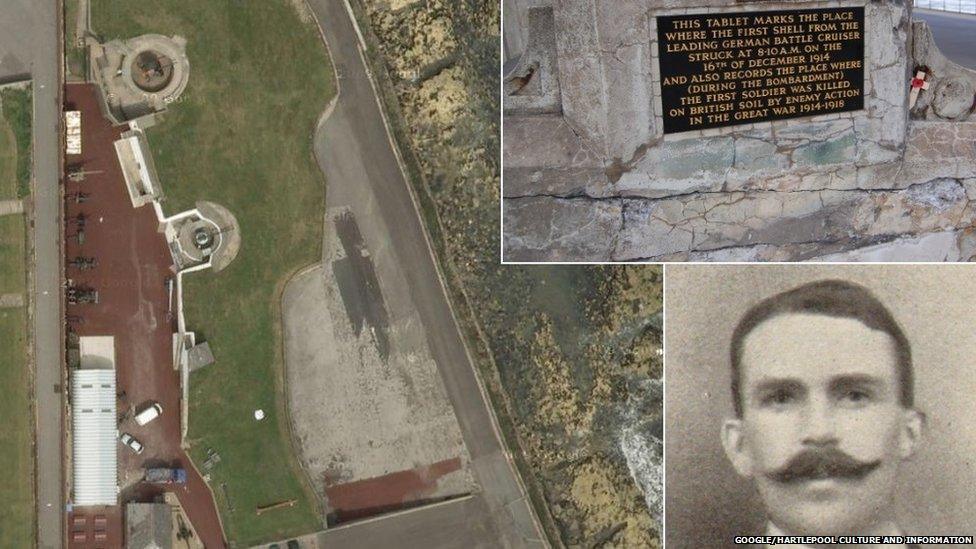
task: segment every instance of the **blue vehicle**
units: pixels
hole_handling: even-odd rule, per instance
[[[145,470],[144,480],[149,483],[156,484],[186,484],[186,471],[181,468],[149,468]]]

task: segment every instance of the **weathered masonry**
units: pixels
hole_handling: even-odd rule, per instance
[[[971,121],[976,73],[953,64],[937,51],[925,24],[911,21],[911,5],[900,0],[787,2],[731,0],[505,0],[503,107],[503,256],[509,261],[762,260],[967,260],[976,254],[971,199],[976,198],[976,121]]]

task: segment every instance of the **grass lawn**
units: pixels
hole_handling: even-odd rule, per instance
[[[24,293],[26,276],[25,271],[25,222],[23,214],[0,216],[0,293]]]
[[[0,417],[4,418],[0,434],[0,470],[4,471],[0,489],[0,528],[4,543],[12,547],[31,547],[34,542],[34,529],[33,470],[31,449],[32,423],[28,370],[26,363],[27,334],[26,329],[26,311],[24,307],[0,308],[0,387],[6,388],[6,397],[0,400]],[[24,293],[26,285],[25,262],[25,223],[23,214],[0,216],[0,293]],[[0,141],[0,158],[7,158],[8,145]]]
[[[65,59],[65,67],[69,78],[73,76],[79,78],[84,78],[86,70],[85,48],[79,45],[79,37],[77,33],[77,21],[81,0],[64,0]]]
[[[3,480],[0,484],[0,530],[3,534],[3,545],[11,547],[32,547],[34,543],[34,507],[32,473],[33,469],[31,452],[32,418],[29,399],[28,370],[25,362],[27,341],[25,308],[0,308],[0,386],[4,387],[6,395],[0,402],[0,417],[4,418],[3,427],[0,431],[0,467],[3,471]],[[0,254],[0,262],[7,263],[7,257]],[[23,256],[14,259],[19,263],[23,262]],[[12,216],[21,220],[21,216]]]
[[[191,377],[189,437],[195,462],[202,463],[209,446],[221,453],[221,462],[212,470],[212,482],[228,538],[243,546],[317,530],[321,525],[314,498],[291,447],[282,394],[282,364],[280,292],[293,272],[320,259],[324,201],[323,178],[312,157],[312,134],[319,115],[335,92],[327,57],[313,21],[302,22],[288,0],[230,1],[163,0],[150,3],[133,0],[93,0],[91,25],[104,39],[125,38],[149,32],[185,36],[190,64],[188,88],[159,125],[147,132],[166,198],[162,206],[169,215],[190,207],[198,200],[212,200],[229,208],[239,219],[243,240],[240,254],[227,269],[216,275],[208,271],[187,276],[184,296],[188,326],[211,344],[217,362]],[[294,498],[297,505],[256,516],[255,507]],[[262,422],[253,421],[253,410],[262,408],[269,416]]]
[[[32,416],[30,404],[29,370],[27,364],[27,320],[25,307],[0,308],[0,387],[6,388],[6,397],[0,400],[0,417],[4,418],[0,436],[0,470],[4,471],[0,489],[0,529],[5,547],[30,547],[34,545],[34,507],[32,445]],[[21,89],[8,88],[0,92],[0,201],[29,195],[31,136],[31,88]],[[24,293],[26,288],[25,244],[25,217],[21,214],[0,216],[0,293]]]
[[[0,116],[0,200],[12,199],[17,197],[17,179],[16,175],[17,153],[14,134],[4,119]]]
[[[0,91],[0,106],[3,116],[0,122],[0,199],[19,198],[26,197],[30,192],[31,158],[32,98],[31,88],[8,88]],[[11,161],[13,165],[14,181],[9,178]]]

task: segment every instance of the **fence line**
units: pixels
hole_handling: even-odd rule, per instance
[[[952,12],[972,14],[976,14],[976,0],[915,0],[914,7],[936,10]]]

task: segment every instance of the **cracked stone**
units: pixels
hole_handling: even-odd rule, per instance
[[[930,208],[937,212],[943,212],[957,204],[969,199],[965,187],[956,179],[939,178],[924,184],[914,185],[905,190],[905,196],[907,200],[914,204]]]
[[[764,139],[741,137],[735,140],[735,169],[744,172],[776,171],[783,170],[789,167],[789,160],[785,155],[779,154],[776,145]]]
[[[824,244],[862,240],[889,235],[911,235],[970,227],[976,219],[963,183],[953,179],[937,179],[896,191],[833,190],[786,192],[764,191],[744,193],[709,193],[652,201],[635,199],[626,201],[623,228],[613,257],[620,260],[649,258],[691,250],[703,251],[765,244],[778,246],[816,242]]]
[[[715,181],[724,179],[726,173],[733,164],[735,157],[735,149],[732,137],[719,137],[717,138],[691,139],[658,143],[657,147],[649,148],[631,171],[623,173],[616,185],[618,192],[625,195],[660,194],[663,189],[670,195],[709,189]]]
[[[964,256],[963,247],[960,242],[962,234],[956,231],[945,231],[916,235],[908,235],[884,243],[866,246],[842,252],[822,255],[815,257],[812,261],[833,262],[925,262],[958,261],[966,260],[969,256]]]
[[[603,170],[583,168],[566,168],[543,170],[535,168],[506,168],[502,169],[504,178],[503,185],[504,197],[510,198],[538,196],[578,197],[582,196],[595,197],[603,197],[609,193],[609,187]]]
[[[850,131],[853,125],[851,119],[839,119],[831,121],[801,123],[789,125],[775,132],[776,144],[781,147],[795,147],[805,145],[811,142],[817,142],[829,140],[840,136]]]
[[[976,122],[966,122],[976,86],[976,72],[962,70],[943,61],[923,26],[911,23],[903,1],[881,0],[865,4],[865,109],[849,113],[769,122],[663,137],[655,112],[657,90],[655,14],[684,13],[694,4],[685,0],[565,0],[543,2],[553,8],[563,110],[560,116],[505,117],[505,257],[528,260],[671,259],[803,260],[860,249],[851,259],[909,252],[921,241],[947,251],[948,234],[969,230],[976,216]],[[931,83],[909,121],[907,75],[920,63],[932,67]],[[969,258],[963,251],[942,254],[947,258]],[[720,4],[735,12],[737,3],[725,0]],[[909,28],[915,34],[909,51]]]
[[[941,80],[933,95],[932,102],[932,108],[941,117],[949,119],[959,119],[970,112],[974,103],[974,86],[969,80],[958,77],[949,77]]]
[[[966,105],[952,105],[943,113],[937,112],[933,105],[941,88],[945,85],[951,92],[954,87],[963,92],[965,87],[976,88],[976,71],[961,66],[947,59],[939,50],[932,36],[931,30],[924,21],[914,21],[912,25],[913,33],[913,43],[912,54],[915,66],[923,66],[928,68],[930,89],[920,93],[918,102],[912,112],[912,116],[917,119],[938,120],[942,117],[957,120],[966,119],[972,105],[973,93],[969,92],[970,103]],[[965,103],[962,92],[957,102]],[[969,83],[961,86],[958,81]]]
[[[505,261],[602,261],[608,259],[622,223],[621,205],[619,200],[566,199],[543,197],[533,197],[522,199],[504,199],[504,223],[506,228],[503,243]]]
[[[794,166],[824,165],[837,164],[848,162],[854,155],[856,148],[856,141],[852,129],[842,137],[836,138],[821,142],[813,143],[796,149],[793,154]]]

